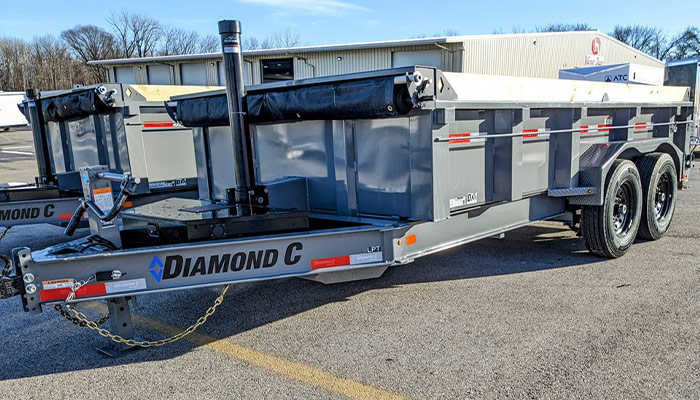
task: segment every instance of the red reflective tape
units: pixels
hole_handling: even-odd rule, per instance
[[[523,131],[524,135],[521,137],[525,138],[529,138],[538,137],[537,131],[538,132],[540,131],[537,129],[524,129]]]
[[[608,133],[610,132],[610,128],[613,126],[610,124],[599,124],[598,127],[599,132],[604,133]]]
[[[316,259],[311,261],[311,266],[312,270],[315,269],[326,268],[340,266],[345,266],[350,265],[350,256],[349,256],[331,257],[332,258]]]
[[[70,294],[71,290],[70,288],[59,288],[57,289],[41,290],[39,294],[42,302],[59,300],[63,300]],[[76,291],[76,297],[83,297],[101,295],[106,294],[106,288],[104,283],[97,283],[83,286]]]
[[[588,131],[589,126],[587,125],[581,125],[580,128],[580,133],[582,134],[586,134],[590,131]]]
[[[148,121],[143,124],[144,128],[172,128],[175,124],[171,121]]]
[[[459,138],[470,137],[472,133],[457,133],[453,134],[449,134],[449,138]],[[472,139],[458,139],[454,140],[449,140],[450,145],[451,144],[460,143],[470,143]]]
[[[71,213],[63,213],[59,214],[59,219],[62,220],[70,220],[73,216],[75,214]],[[87,214],[83,214],[82,219],[83,219],[87,218]]]
[[[635,123],[634,125],[634,129],[637,130],[647,130],[647,123],[643,122],[641,123]]]

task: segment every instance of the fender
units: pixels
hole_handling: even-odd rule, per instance
[[[660,151],[671,155],[674,160],[679,180],[683,173],[683,152],[667,138],[654,138],[644,140],[624,142],[610,142],[592,146],[581,155],[579,163],[579,187],[596,187],[593,193],[588,195],[574,196],[568,198],[570,204],[577,205],[584,205],[599,206],[603,204],[605,183],[607,175],[614,161],[620,158],[633,160],[637,157],[648,153]]]

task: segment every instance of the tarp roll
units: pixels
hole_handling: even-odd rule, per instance
[[[400,90],[406,85],[395,85],[393,77],[345,82],[315,86],[272,90],[252,93],[247,96],[248,116],[250,122],[262,122],[292,120],[321,120],[344,119],[359,119],[391,117],[407,113],[413,107],[407,90]]]
[[[229,119],[227,99],[225,95],[214,96],[190,99],[178,100],[176,108],[172,107],[166,101],[166,109],[172,119],[179,122],[183,125],[189,127],[200,127],[223,126],[229,125]]]
[[[109,111],[112,107],[114,103],[113,99],[104,99],[93,89],[90,90],[42,99],[42,109],[45,122],[54,121],[52,122],[72,121],[84,118],[88,116],[103,113]]]
[[[247,93],[245,100],[247,121],[253,123],[302,120],[331,120],[379,118],[392,117],[408,113],[413,107],[406,85],[395,85],[393,76],[363,80],[307,86],[257,90]],[[186,126],[217,126],[228,125],[228,108],[225,95],[212,96],[214,97],[177,100],[177,110],[167,107],[171,116]]]

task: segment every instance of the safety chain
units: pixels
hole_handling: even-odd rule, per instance
[[[4,230],[0,235],[0,241],[4,238],[12,227],[10,226],[6,226]]]
[[[60,304],[55,304],[54,308],[59,314],[76,325],[83,327],[87,327],[87,322],[74,317],[63,308]],[[97,321],[91,321],[98,325],[102,325],[110,319],[111,315],[107,314],[101,318]]]
[[[204,315],[199,318],[195,323],[183,331],[167,338],[154,341],[138,341],[134,339],[128,339],[112,333],[108,330],[98,326],[100,321],[90,321],[85,314],[77,310],[70,304],[66,304],[66,310],[75,316],[70,320],[74,318],[79,321],[78,325],[83,326],[95,331],[100,335],[115,342],[130,346],[146,348],[155,347],[159,347],[179,340],[189,335],[195,331],[206,322],[209,317],[214,314],[218,306],[222,304],[225,296],[229,289],[230,285],[226,285],[211,307],[208,308]],[[87,282],[82,282],[75,285],[72,292],[73,296],[68,295],[71,300],[78,288]]]
[[[12,263],[10,259],[4,255],[0,255],[0,260],[4,265],[0,272],[0,276],[4,277],[8,277],[12,275]],[[8,225],[1,234],[0,232],[0,242],[4,238],[12,227]]]

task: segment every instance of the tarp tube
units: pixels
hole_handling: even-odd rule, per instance
[[[256,123],[301,120],[330,120],[384,118],[407,114],[413,107],[407,86],[394,84],[394,76],[309,86],[281,88],[256,91],[245,96],[247,122]],[[224,94],[216,96],[186,99],[166,103],[166,108],[173,119],[189,127],[223,126],[228,124],[228,110]]]
[[[104,86],[83,91],[70,93],[63,95],[42,99],[42,109],[45,122],[53,122],[72,121],[84,118],[88,116],[103,113],[108,111],[114,106],[114,100],[111,96],[112,92],[104,92]]]

